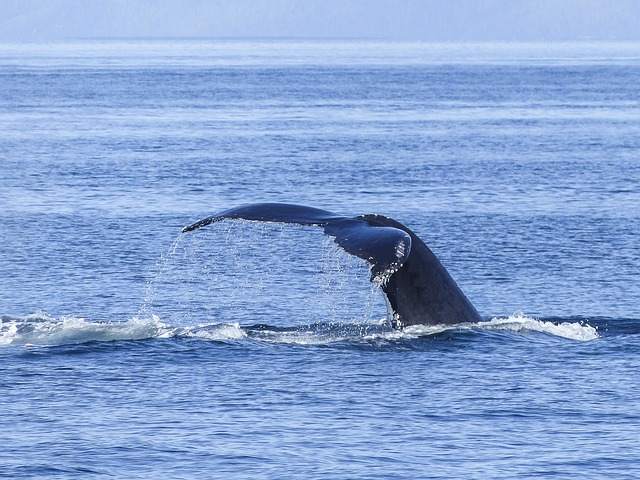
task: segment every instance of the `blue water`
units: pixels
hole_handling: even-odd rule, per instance
[[[640,478],[640,81],[640,44],[494,44],[478,45],[341,42],[196,41],[0,44],[0,478],[554,478]],[[183,235],[180,228],[215,212],[246,203],[269,201],[298,203],[346,214],[381,213],[405,223],[427,242],[483,316],[483,323],[393,330],[384,324],[385,307],[381,292],[369,284],[367,265],[341,251],[319,229],[228,221]]]

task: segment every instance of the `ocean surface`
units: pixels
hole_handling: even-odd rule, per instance
[[[63,479],[341,478],[430,479],[638,479],[640,470],[640,43],[518,44],[440,44],[351,41],[111,41],[0,45],[0,477]],[[293,202],[349,215],[376,213],[391,216],[413,229],[430,246],[484,318],[483,323],[449,326],[416,326],[397,332],[386,325],[383,294],[369,283],[368,265],[342,251],[319,228],[227,221],[181,235],[181,227],[225,209],[252,202]]]

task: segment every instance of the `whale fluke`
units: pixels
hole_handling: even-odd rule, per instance
[[[454,324],[481,321],[482,317],[457,285],[448,272],[428,246],[407,227],[388,217],[375,214],[347,217],[320,209],[298,205],[274,203],[259,203],[233,208],[203,219],[183,228],[181,232],[188,232],[225,219],[236,219],[323,227],[325,234],[334,237],[334,241],[348,253],[363,259],[369,262],[372,282],[379,283],[386,300],[389,320],[394,329],[414,325]]]

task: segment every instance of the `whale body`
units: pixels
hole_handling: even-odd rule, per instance
[[[181,232],[189,232],[225,219],[241,219],[251,221],[269,222],[324,227],[324,233],[334,238],[335,242],[347,252],[367,261],[370,267],[371,281],[379,284],[386,300],[389,322],[393,328],[402,328],[413,325],[447,325],[470,322],[478,322],[483,319],[430,248],[411,230],[396,220],[385,216],[374,214],[347,217],[324,210],[299,205],[275,203],[257,203],[229,209],[196,222],[183,228]]]

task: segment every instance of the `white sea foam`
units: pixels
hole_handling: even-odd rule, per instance
[[[449,330],[474,330],[497,331],[507,331],[519,333],[535,332],[544,333],[573,340],[582,341],[589,341],[598,338],[597,329],[587,324],[571,322],[556,323],[551,321],[544,321],[529,317],[521,313],[517,313],[508,317],[497,317],[485,322],[451,325],[418,325],[405,328],[402,332],[406,335],[417,336],[425,336],[434,335]]]
[[[505,318],[494,318],[489,321],[477,325],[487,330],[504,330],[516,332],[538,332],[545,333],[569,339],[581,341],[590,341],[598,338],[599,336],[596,328],[584,323],[568,322],[557,323],[549,321],[540,320],[518,313]]]
[[[242,340],[247,337],[247,333],[242,328],[239,323],[234,323],[230,324],[204,324],[193,327],[187,327],[173,330],[174,336],[179,336],[193,338],[198,338],[206,340],[217,341]]]
[[[109,322],[91,321],[80,317],[64,316],[57,319],[39,311],[38,313],[22,317],[0,317],[0,346],[26,346],[30,345],[47,346],[101,342],[181,337],[196,338],[215,341],[239,340],[245,338],[247,334],[238,323],[227,324],[201,324],[193,326],[170,326],[164,323],[155,315],[143,318],[135,317],[123,322]]]
[[[321,326],[284,329],[259,329],[244,328],[238,323],[204,323],[188,326],[170,326],[164,323],[155,315],[143,318],[135,317],[123,322],[98,322],[76,317],[62,317],[57,319],[41,312],[24,317],[0,317],[0,346],[57,345],[175,337],[194,338],[210,341],[239,341],[249,337],[257,341],[278,344],[313,345],[331,344],[345,341],[390,342],[435,335],[447,331],[472,330],[495,331],[507,331],[522,334],[537,332],[578,341],[588,341],[598,338],[597,329],[584,323],[543,321],[520,314],[473,324],[445,325],[418,325],[399,330],[378,329],[372,324],[337,323]]]
[[[104,322],[90,321],[83,318],[65,316],[58,319],[37,314],[26,317],[0,320],[0,346],[19,345],[59,345],[122,340],[137,340],[157,337],[168,328],[156,317],[143,319],[133,318],[124,322]]]
[[[449,330],[457,330],[466,326],[464,324],[450,325],[439,324],[437,325],[414,325],[406,327],[402,330],[398,331],[402,337],[407,338],[415,338],[425,336],[435,335],[443,332]]]

